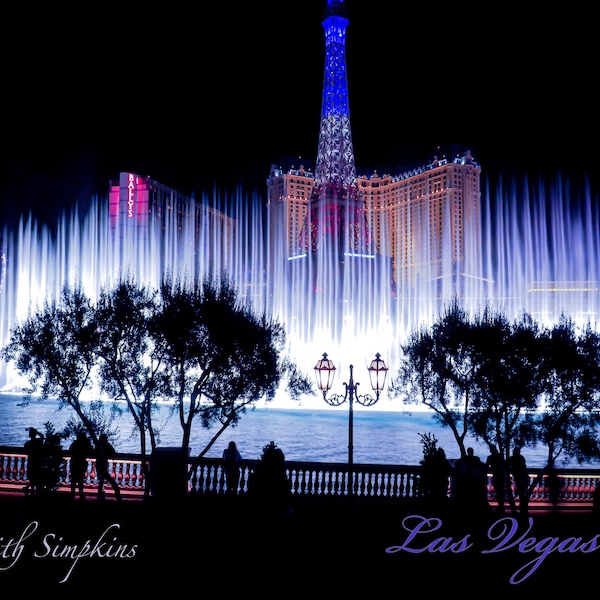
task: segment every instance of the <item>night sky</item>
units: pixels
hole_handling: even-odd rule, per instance
[[[95,194],[106,195],[109,180],[126,170],[149,176],[186,194],[242,186],[264,193],[270,164],[287,155],[315,159],[321,106],[324,44],[322,21],[326,0],[298,2],[264,0],[250,3],[211,3],[209,12],[198,4],[156,3],[139,12],[106,4],[78,12],[50,3],[35,11],[29,6],[7,8],[4,23],[12,35],[3,37],[3,108],[0,201],[5,224],[31,209],[41,221],[51,221],[76,203],[85,206]],[[486,175],[525,173],[531,176],[563,173],[577,180],[590,176],[594,185],[598,118],[595,82],[597,69],[591,18],[544,8],[544,14],[500,4],[485,8],[478,4],[450,3],[412,6],[402,2],[346,0],[350,21],[346,46],[354,151],[359,172],[394,164],[408,165],[430,159],[438,146],[453,144],[470,147]]]

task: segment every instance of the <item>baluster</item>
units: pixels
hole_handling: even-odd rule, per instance
[[[354,471],[354,491],[355,495],[360,497],[364,495],[365,488],[364,481],[364,475],[360,472]]]
[[[364,473],[355,471],[355,492],[357,496],[362,497],[364,496],[367,489],[367,484],[366,477],[367,477]]]
[[[400,479],[399,492],[399,497],[403,498],[405,497],[406,487],[406,473],[405,475],[404,473],[399,475]]]
[[[245,470],[246,470],[244,466],[240,466],[240,476],[238,482],[238,494],[243,496],[244,492],[244,488],[246,476],[245,474]]]
[[[111,471],[113,478],[117,484],[118,487],[122,487],[121,486],[122,475],[120,467],[120,463],[114,460],[113,460],[111,464]]]
[[[384,474],[380,472],[373,473],[373,478],[374,482],[372,494],[374,497],[378,497],[382,495],[382,493],[384,482]]]
[[[576,502],[581,500],[580,492],[581,486],[580,487],[581,482],[581,478],[577,476],[576,475],[573,479],[573,488],[572,490],[573,498]]]
[[[387,498],[391,498],[394,497],[394,486],[395,478],[393,473],[389,471],[386,475],[387,479],[386,489],[385,494]]]
[[[205,484],[204,490],[207,494],[214,490],[214,482],[213,480],[215,476],[214,471],[216,467],[209,465],[204,465],[204,478]]]
[[[304,494],[306,489],[306,483],[307,473],[305,468],[299,468],[294,472],[296,473],[295,478],[295,486],[293,490],[295,494]]]
[[[548,498],[547,476],[543,475],[536,486],[532,491],[530,499],[533,500],[544,501]]]
[[[199,473],[198,490],[201,492],[205,492],[206,479],[205,474],[205,470],[204,466],[201,465],[199,468]]]
[[[300,492],[303,495],[309,495],[313,493],[314,479],[315,479],[313,470],[304,468],[302,472],[302,479],[301,483]]]
[[[590,480],[588,476],[580,478],[580,498],[581,502],[589,500],[590,496]]]
[[[118,485],[120,485],[120,470],[117,461],[111,459],[110,464],[110,471],[112,475],[113,478],[117,484]]]
[[[407,476],[407,480],[409,483],[407,490],[409,498],[410,497],[414,497],[416,492],[418,479],[417,475],[413,473]]]
[[[22,481],[29,478],[26,476],[27,470],[26,466],[27,458],[22,456],[17,456],[14,460],[14,468],[11,470],[13,474],[13,478],[19,481]]]
[[[190,491],[194,493],[198,493],[197,480],[198,482],[198,477],[197,472],[198,474],[199,465],[195,465],[192,470],[190,474]],[[243,468],[242,470],[242,477],[243,475]]]
[[[540,500],[540,491],[542,482],[538,481],[535,485],[535,486],[531,491],[531,495],[529,496],[529,500],[531,501]]]
[[[344,473],[336,470],[333,474],[333,489],[336,495],[343,495],[344,491]]]
[[[589,481],[589,500],[593,502],[593,501],[595,497],[596,484],[597,480],[594,476],[590,476]]]
[[[296,492],[297,486],[297,481],[296,470],[286,469],[285,471],[287,480],[289,485],[290,493],[294,494]]]
[[[582,500],[590,501],[592,498],[592,481],[591,477],[587,476],[585,479],[585,492],[584,496]]]
[[[217,488],[217,493],[220,493],[218,494],[224,493],[225,487],[225,475],[224,470],[222,466],[220,466],[219,469],[220,475],[217,480],[218,483]]]
[[[124,485],[128,487],[132,487],[132,482],[133,478],[132,473],[133,467],[133,463],[123,461],[122,466],[124,473]]]
[[[568,476],[566,478],[565,495],[565,499],[569,501],[572,497],[573,486],[572,483],[572,477]]]
[[[211,468],[212,472],[211,481],[211,490],[215,493],[219,493],[220,489],[220,482],[223,478],[223,472],[219,465]]]

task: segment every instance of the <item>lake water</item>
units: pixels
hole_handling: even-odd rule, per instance
[[[346,462],[348,457],[348,404],[339,407],[319,409],[260,407],[243,415],[238,426],[226,430],[207,453],[207,457],[220,457],[224,448],[230,440],[235,440],[243,457],[248,459],[259,458],[265,445],[273,441],[282,449],[288,460],[327,462]],[[422,458],[421,434],[433,433],[449,458],[458,457],[458,447],[449,429],[442,427],[434,421],[431,413],[422,411],[410,412],[376,410],[372,409],[354,409],[354,463],[361,463],[417,465]],[[74,412],[68,407],[58,410],[56,400],[33,400],[23,407],[21,395],[1,394],[0,399],[0,445],[21,447],[27,439],[27,428],[31,425],[44,432],[44,423],[50,422],[59,430]],[[168,405],[162,405],[155,419],[162,427],[159,446],[181,446],[181,429],[175,415],[171,417]],[[139,441],[131,435],[131,422],[125,412],[115,423],[118,435],[114,445],[119,452],[139,452]],[[196,424],[192,433],[191,454],[195,455],[202,451],[218,429],[207,430]],[[530,467],[541,467],[545,462],[545,450],[525,448],[523,452]],[[467,445],[471,445],[483,460],[487,457],[488,449],[472,439],[467,439]],[[582,467],[600,467],[592,464],[572,465]],[[68,440],[63,443],[63,448],[69,444]]]

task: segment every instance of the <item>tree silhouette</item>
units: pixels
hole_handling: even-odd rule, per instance
[[[157,291],[136,284],[132,278],[125,276],[113,286],[106,286],[101,290],[94,315],[98,334],[97,355],[99,359],[99,389],[110,398],[117,398],[125,401],[139,439],[142,470],[147,482],[150,476],[147,457],[153,453],[156,447],[160,432],[153,423],[153,413],[156,408],[156,400],[162,397],[164,347],[156,343],[157,336],[153,334],[152,324],[158,310]],[[147,485],[144,493],[150,493]]]
[[[147,453],[155,451],[160,431],[156,430],[152,418],[158,399],[171,400],[182,428],[181,458],[187,466],[192,425],[196,422],[207,429],[218,423],[219,428],[197,458],[205,454],[227,427],[236,425],[244,412],[259,400],[273,398],[282,380],[287,379],[286,389],[292,399],[304,393],[314,393],[309,378],[301,373],[285,353],[285,331],[279,323],[253,311],[251,305],[241,302],[232,284],[223,276],[218,282],[211,279],[189,282],[167,278],[158,291],[140,286],[130,277],[122,277],[115,285],[102,288],[95,307],[80,289],[66,286],[59,301],[49,302],[11,331],[10,343],[1,351],[5,360],[14,360],[18,369],[32,384],[31,393],[38,390],[44,398],[53,397],[72,407],[97,448],[99,433],[106,430],[106,420],[100,416],[107,405],[106,398],[125,401],[139,435],[143,468],[148,482]],[[85,389],[98,396],[92,402],[82,403],[81,396]],[[120,497],[117,482],[108,477],[116,495]]]
[[[97,349],[99,340],[93,308],[89,300],[79,288],[66,285],[63,289],[59,301],[46,302],[21,323],[16,325],[11,331],[9,344],[1,350],[4,360],[14,360],[18,371],[25,376],[31,385],[29,393],[39,392],[43,399],[56,398],[60,404],[71,407],[97,448],[99,433],[108,433],[104,413],[106,406],[98,398],[88,402],[82,399],[84,392],[93,389],[97,367]],[[120,500],[120,491],[117,483],[109,473],[107,479],[114,491],[116,498]]]
[[[562,454],[579,462],[588,459],[600,459],[600,447],[598,441],[598,430],[600,422],[600,334],[588,324],[579,331],[572,320],[564,317],[547,332],[545,352],[548,368],[544,402],[535,417],[534,424],[536,440],[547,447],[547,462],[545,472],[551,473],[556,461]]]
[[[580,461],[600,458],[598,435],[600,407],[600,335],[588,325],[579,333],[572,321],[563,318],[552,328],[543,327],[526,314],[510,323],[501,312],[488,307],[470,316],[455,299],[430,328],[421,327],[412,334],[403,346],[399,373],[390,385],[390,394],[410,402],[420,402],[432,410],[441,424],[451,428],[463,457],[465,436],[469,433],[489,446],[497,449],[507,465],[513,449],[539,444],[547,447],[547,462],[529,488],[529,492],[543,474],[553,472],[556,459],[562,454]],[[509,500],[514,507],[509,489]]]
[[[187,460],[192,424],[198,419],[207,428],[218,423],[218,430],[197,458],[201,458],[210,448],[227,427],[236,425],[244,412],[262,398],[273,399],[281,380],[287,377],[287,390],[293,398],[311,388],[308,377],[300,375],[295,366],[285,355],[285,331],[279,323],[253,311],[251,306],[240,301],[234,288],[225,276],[217,282],[207,279],[200,282],[165,281],[161,287],[161,311],[157,318],[155,329],[165,347],[164,359],[166,376],[164,389],[167,396],[174,401],[182,431],[182,459]]]
[[[422,326],[410,334],[406,343],[401,346],[402,350],[398,374],[390,383],[389,392],[390,397],[401,397],[408,403],[422,403],[434,412],[437,421],[451,429],[462,457],[466,456],[465,438],[468,432],[468,416],[470,412],[472,380],[478,365],[474,363],[471,348],[473,327],[468,315],[456,299],[446,306],[438,321],[429,328]]]

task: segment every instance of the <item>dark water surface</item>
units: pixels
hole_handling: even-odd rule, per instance
[[[283,451],[287,459],[326,462],[346,462],[348,457],[348,405],[337,408],[316,409],[258,408],[243,415],[237,427],[227,429],[206,454],[210,457],[220,457],[224,448],[231,439],[235,440],[243,458],[259,458],[264,445],[273,440]],[[431,413],[419,411],[410,413],[370,409],[354,409],[354,463],[400,464],[417,465],[423,456],[420,434],[433,433],[449,458],[458,456],[457,446],[449,429],[443,428],[434,421]],[[1,394],[0,399],[0,445],[22,446],[27,438],[27,428],[31,425],[44,432],[44,423],[50,421],[58,430],[74,413],[69,407],[58,410],[56,400],[33,400],[27,405],[22,405],[22,395]],[[159,446],[181,446],[181,429],[175,415],[171,415],[169,405],[162,405],[155,419],[162,427]],[[114,446],[121,452],[139,452],[139,440],[131,435],[131,420],[125,412],[114,422],[119,433]],[[192,455],[199,453],[216,433],[217,429],[205,430],[198,424],[192,432]],[[530,467],[543,466],[546,453],[541,449],[524,449],[523,453]],[[487,447],[471,439],[466,441],[483,460],[488,456]],[[590,468],[597,465],[570,465]]]

